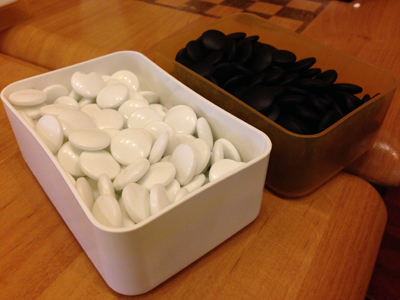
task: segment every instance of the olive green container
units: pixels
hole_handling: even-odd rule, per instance
[[[197,28],[163,40],[156,46],[156,62],[162,68],[195,91],[222,108],[264,132],[270,137],[273,145],[266,182],[267,186],[276,193],[286,197],[297,197],[310,193],[353,161],[371,147],[378,131],[384,119],[397,87],[397,80],[394,75],[385,70],[273,24],[263,18],[247,13],[242,13],[226,17],[202,27]],[[194,40],[201,36],[203,32],[210,29],[217,29],[227,34],[235,32],[244,32],[248,35],[259,35],[259,41],[273,45],[277,48],[291,51],[296,54],[298,60],[309,57],[315,57],[317,61],[313,68],[321,68],[322,70],[335,69],[338,74],[337,83],[352,83],[363,87],[363,94],[378,95],[343,118],[322,132],[312,135],[300,135],[289,131],[267,118],[243,102],[174,60],[179,49],[183,49],[190,40]]]

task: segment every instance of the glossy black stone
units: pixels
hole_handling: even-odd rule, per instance
[[[225,45],[222,49],[222,50],[225,55],[227,61],[231,61],[235,59],[237,48],[237,43],[235,40],[231,39],[227,41]]]
[[[248,83],[247,83],[249,88],[250,87],[258,85],[262,85],[264,83],[266,74],[264,73],[260,73],[256,75],[249,79]]]
[[[257,48],[259,49],[254,50],[252,57],[248,60],[247,65],[253,72],[258,73],[262,72],[266,69],[271,66],[272,62],[272,52],[266,49],[261,48]]]
[[[227,39],[232,39],[238,42],[239,41],[245,38],[246,37],[246,33],[242,32],[236,32],[226,35]]]
[[[257,48],[262,48],[271,52],[277,49],[276,48],[276,47],[273,46],[269,44],[258,41],[257,42],[256,44]]]
[[[244,39],[247,40],[254,44],[259,40],[259,36],[257,35],[252,35],[254,36],[249,36]]]
[[[304,95],[294,94],[289,94],[280,97],[276,100],[278,104],[284,107],[289,107],[293,106],[297,104],[300,104],[308,97]]]
[[[281,86],[267,86],[268,90],[272,92],[275,97],[277,97],[282,96],[285,92],[285,88]]]
[[[361,100],[363,104],[369,101],[370,99],[371,101],[371,96],[369,94],[365,94],[362,99],[363,100]]]
[[[330,110],[324,115],[319,123],[318,127],[318,131],[320,132],[326,129],[341,119],[342,117],[338,111],[336,110]]]
[[[294,110],[297,116],[298,116],[311,123],[315,123],[320,121],[322,116],[320,114],[313,110],[303,105],[295,105]]]
[[[320,74],[322,70],[319,68],[311,68],[309,69],[308,69],[304,71],[299,74],[301,78],[312,78]]]
[[[183,49],[179,50],[175,58],[176,62],[177,61],[182,58],[185,57],[186,53],[186,48],[181,48]]]
[[[177,63],[178,62],[186,67],[190,68],[194,63],[193,62],[193,61],[188,58],[184,57],[180,57],[182,58],[177,59]]]
[[[210,64],[202,62],[198,62],[200,63],[195,64],[190,67],[191,70],[204,77],[205,76],[210,75],[211,72],[214,67]]]
[[[205,48],[213,51],[217,50],[221,50],[224,46],[227,40],[226,35],[222,32],[221,31],[212,29],[213,30],[208,30],[203,33],[201,37],[201,42],[202,44]]]
[[[338,76],[337,72],[335,70],[331,69],[329,70],[327,70],[315,76],[315,79],[321,80],[325,82],[329,85],[333,85],[336,80]]]
[[[303,78],[296,81],[296,86],[297,86],[302,89],[318,93],[320,92],[327,91],[327,90],[329,87],[329,85],[324,81],[312,78]]]
[[[255,74],[252,70],[245,65],[234,62],[233,63],[239,72],[244,74],[254,76]]]
[[[248,39],[244,39],[237,44],[236,53],[234,60],[239,63],[244,64],[250,59],[253,53],[254,49],[254,45],[252,41]]]
[[[266,117],[275,122],[277,121],[280,115],[280,109],[278,105],[273,103],[269,111],[263,114],[266,116]]]
[[[309,94],[308,97],[308,102],[310,105],[312,107],[321,114],[325,114],[331,107],[331,105],[321,97],[311,94]]]
[[[336,100],[331,103],[332,108],[338,112],[341,116],[342,117],[343,117],[347,114],[346,111],[345,112],[339,103],[338,103],[337,99],[334,99]]]
[[[290,66],[295,63],[296,59],[296,55],[292,52],[287,50],[281,50],[277,49],[272,52],[273,62],[278,65],[281,66],[286,67]]]
[[[284,87],[285,91],[285,94],[293,94],[304,95],[308,95],[309,93],[305,90],[298,87],[292,86],[286,86]]]
[[[230,93],[236,90],[236,87],[241,86],[246,86],[249,78],[249,75],[245,74],[239,74],[226,81],[221,87],[228,92],[230,92]]]
[[[267,87],[263,86],[255,86],[248,89],[243,94],[240,98],[241,100],[256,110],[262,113],[267,111],[271,106],[272,105],[274,100],[274,96],[273,94]]]
[[[208,55],[202,60],[202,63],[205,63],[211,65],[215,65],[223,61],[224,55],[224,54],[222,50],[218,50],[212,52]]]
[[[354,84],[348,83],[337,83],[333,85],[333,88],[337,91],[347,92],[351,94],[357,94],[362,92],[363,91],[362,87],[359,86]]]
[[[231,62],[224,62],[219,64],[214,67],[210,74],[212,76],[221,84],[225,83],[228,80],[242,73],[237,69],[237,68],[235,64]]]
[[[337,98],[341,106],[341,107],[346,114],[354,110],[357,106],[355,97],[351,94],[346,92],[339,92],[335,95],[337,95]]]
[[[273,84],[277,82],[283,78],[285,74],[285,70],[282,68],[278,66],[273,66],[272,68],[268,70],[265,74],[266,74],[264,78],[264,83],[269,85]]]
[[[203,58],[203,51],[202,51],[200,43],[197,41],[190,41],[186,46],[186,56],[195,63],[200,62]]]
[[[312,57],[307,58],[296,61],[292,67],[291,67],[290,71],[298,73],[303,72],[312,67],[316,62],[316,58]]]
[[[299,120],[298,120],[292,116],[289,115],[285,117],[279,118],[278,123],[280,125],[286,129],[294,133],[301,134],[309,134],[308,129],[307,131],[307,126],[304,124]]]
[[[299,74],[297,73],[289,73],[284,76],[279,83],[279,85],[285,86],[293,84],[299,77]]]

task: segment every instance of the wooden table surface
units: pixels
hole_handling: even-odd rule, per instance
[[[260,214],[255,221],[225,242],[150,292],[136,297],[150,299],[364,299],[372,272],[386,222],[386,208],[379,194],[363,177],[387,185],[398,185],[400,180],[398,134],[400,129],[394,125],[399,113],[397,92],[375,147],[347,169],[357,176],[342,171],[310,195],[297,199],[284,199],[265,190]],[[126,297],[113,292],[103,280],[59,215],[23,160],[2,106],[0,112],[0,189],[2,196],[0,203],[0,299],[121,299]],[[136,50],[155,60],[154,46],[161,40],[173,34],[214,21],[214,17],[191,13],[141,1],[94,1],[32,1],[30,3],[33,14],[29,20],[0,32],[0,89],[17,80],[118,50]],[[383,0],[378,3],[364,0],[357,11],[348,3],[331,1],[302,33],[319,41],[388,69],[399,76],[400,65],[396,59],[400,43],[395,20],[400,7],[396,0]]]

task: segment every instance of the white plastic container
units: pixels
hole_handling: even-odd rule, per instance
[[[178,272],[236,233],[255,219],[259,213],[271,149],[271,141],[265,134],[216,106],[182,84],[140,53],[128,51],[124,51],[111,54],[78,64],[13,83],[6,87],[1,93],[2,100],[24,159],[58,211],[108,285],[116,292],[127,295],[135,295],[147,292]],[[24,121],[10,104],[7,99],[11,92],[28,88],[42,89],[52,84],[59,83],[69,87],[71,75],[76,71],[110,74],[123,69],[132,71],[139,76],[141,86],[158,93],[162,103],[183,104],[191,105],[199,117],[205,117],[213,130],[214,138],[228,138],[237,148],[245,164],[225,176],[207,184],[194,192],[184,201],[172,204],[158,214],[152,216],[130,229],[124,228],[114,229],[103,226],[97,222],[80,198],[74,186],[63,171],[54,155],[49,151],[31,127]]]

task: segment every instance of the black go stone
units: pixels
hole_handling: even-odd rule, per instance
[[[185,47],[178,51],[175,58],[177,62],[192,70],[244,102],[268,118],[290,131],[301,134],[314,134],[324,130],[361,105],[366,103],[376,96],[371,97],[368,93],[359,98],[355,95],[363,92],[362,87],[351,83],[336,83],[339,74],[333,69],[323,71],[319,68],[314,66],[317,61],[315,57],[309,57],[297,60],[296,54],[288,50],[279,49],[274,46],[259,40],[259,35],[248,36],[243,32],[234,32],[226,35],[218,30],[212,29],[206,31],[196,40],[189,41]]]

